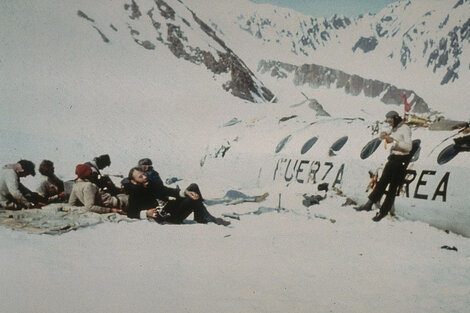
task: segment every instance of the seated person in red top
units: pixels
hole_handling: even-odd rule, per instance
[[[76,172],[77,178],[74,183],[69,199],[69,204],[76,206],[83,206],[89,211],[97,213],[113,213],[126,214],[123,210],[117,207],[118,201],[112,201],[114,197],[112,197],[108,194],[104,194],[99,190],[98,186],[91,182],[90,180],[93,174],[91,167],[86,164],[80,164],[76,166]],[[105,204],[105,199],[107,200]]]
[[[231,223],[220,218],[216,218],[209,213],[203,203],[203,199],[197,184],[192,184],[184,191],[174,188],[167,187],[161,182],[150,181],[147,177],[142,169],[138,167],[133,167],[129,173],[129,183],[126,187],[129,195],[129,206],[127,212],[128,217],[144,219],[149,218],[155,219],[159,223],[169,223],[180,224],[192,213],[194,213],[194,220],[199,223],[207,223],[211,222],[225,226]],[[159,203],[159,200],[163,202],[163,204]]]

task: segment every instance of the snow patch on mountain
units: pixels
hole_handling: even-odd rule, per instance
[[[421,95],[430,106],[444,112],[450,109],[449,114],[454,116],[464,109],[466,100],[470,95],[465,83],[469,78],[470,51],[469,44],[469,21],[470,3],[466,1],[421,0],[399,1],[392,3],[375,15],[365,15],[354,18],[335,16],[328,18],[313,18],[292,10],[266,5],[258,5],[242,2],[237,9],[221,0],[220,5],[213,8],[204,8],[205,0],[188,0],[198,13],[211,23],[227,41],[233,43],[237,53],[253,68],[262,60],[275,60],[296,65],[307,64],[315,64],[358,75],[365,78],[386,82],[403,89],[411,89]],[[226,6],[231,9],[223,10]],[[452,104],[448,103],[452,97]]]

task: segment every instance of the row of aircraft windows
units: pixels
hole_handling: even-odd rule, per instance
[[[382,139],[376,138],[366,144],[361,151],[360,156],[361,159],[366,159],[372,155],[382,143]],[[450,161],[456,154],[454,148],[453,150],[452,145],[443,149],[439,155],[437,159],[438,164],[442,165]],[[332,145],[329,150],[329,155],[332,156],[336,155],[336,153],[342,149],[348,140],[348,136],[344,136],[335,141]],[[412,155],[411,162],[418,160],[420,153],[420,149],[421,140],[416,139],[411,143],[413,144],[412,149],[410,155]],[[301,154],[307,153],[314,145],[318,140],[318,136],[314,136],[305,142],[301,149]],[[291,134],[281,140],[277,146],[275,150],[276,153],[280,152],[291,138]]]

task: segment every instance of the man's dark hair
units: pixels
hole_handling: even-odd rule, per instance
[[[16,163],[20,164],[23,170],[26,175],[30,175],[35,176],[35,167],[34,163],[28,160],[21,160]]]
[[[44,160],[40,163],[39,168],[39,172],[43,175],[47,175],[52,168],[53,168],[54,164],[52,161],[48,160]]]
[[[144,165],[151,166],[153,165],[151,160],[148,158],[144,158],[138,161],[138,165],[140,166]]]
[[[96,164],[99,169],[102,169],[106,167],[111,165],[111,161],[109,155],[107,154],[103,154],[105,155],[100,155],[100,156],[95,158],[95,160]]]
[[[393,127],[397,127],[403,120],[400,116],[397,116],[393,117],[393,125],[394,123]]]
[[[128,178],[130,180],[134,180],[133,175],[135,171],[144,172],[140,167],[134,167],[129,171]]]

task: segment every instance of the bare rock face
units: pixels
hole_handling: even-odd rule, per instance
[[[374,50],[378,44],[379,43],[376,37],[372,36],[371,37],[365,38],[366,37],[361,37],[353,47],[352,49],[354,53],[357,49],[360,49],[365,53],[369,52]]]
[[[215,31],[179,0],[154,0],[153,6],[142,8],[136,1],[132,0],[123,6],[128,15],[128,20],[119,22],[126,24],[130,35],[136,44],[147,50],[169,49],[174,56],[182,60],[203,66],[216,75],[229,74],[230,79],[222,84],[222,88],[233,95],[248,101],[255,102],[271,101],[274,96],[235,53],[216,35]],[[99,34],[105,43],[112,43],[112,37],[106,35],[106,31],[98,27],[96,21],[80,10],[76,14],[89,23]],[[147,30],[145,37],[139,30],[143,24],[149,24],[154,33],[149,35]],[[119,31],[115,26],[120,23],[112,23],[111,29],[115,32]],[[207,43],[205,46],[200,46],[201,40],[191,40],[191,38],[198,38]]]
[[[286,78],[292,73],[294,84],[299,86],[307,84],[312,88],[324,87],[342,89],[346,93],[356,97],[362,93],[367,97],[375,98],[379,96],[382,103],[389,104],[403,104],[402,96],[405,92],[410,100],[410,104],[414,113],[425,113],[430,111],[426,102],[413,91],[399,88],[390,84],[376,80],[366,79],[357,75],[352,75],[339,70],[326,67],[314,64],[305,64],[298,66],[277,61],[269,61],[262,60],[258,66],[258,71],[263,74],[269,72],[274,76],[281,78]]]
[[[323,106],[315,99],[309,99],[308,102],[308,106],[316,112],[316,116],[331,116],[328,112],[324,110]]]

